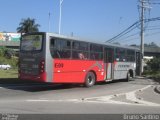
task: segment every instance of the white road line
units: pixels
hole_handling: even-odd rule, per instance
[[[109,96],[105,96],[97,98],[96,101],[92,99],[93,100],[89,99],[91,100],[87,99],[89,103],[90,102],[99,102],[97,101],[105,103],[118,104],[131,104],[129,103],[118,101],[110,100],[115,96],[111,95]]]
[[[44,99],[31,99],[27,100],[24,101],[28,102],[77,102],[81,100],[77,99],[68,99],[64,100],[66,99],[62,100],[56,100],[50,99],[52,100]]]
[[[38,99],[40,100],[25,100],[28,102],[49,102],[49,100],[42,100]]]

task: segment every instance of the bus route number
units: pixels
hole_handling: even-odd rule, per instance
[[[55,68],[63,68],[64,66],[64,64],[62,63],[55,63]]]

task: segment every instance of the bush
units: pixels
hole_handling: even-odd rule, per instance
[[[6,47],[0,47],[0,56],[3,57],[5,53]]]
[[[16,53],[13,49],[10,49],[5,47],[1,47],[0,50],[0,55],[1,57],[5,57],[9,59],[10,59],[17,54]]]
[[[160,79],[160,58],[156,57],[151,60],[147,62],[147,66],[145,66],[143,75],[147,75],[145,76],[150,77],[156,79]]]
[[[147,66],[150,70],[155,71],[160,71],[160,58],[156,57],[155,57],[146,64],[149,66]]]
[[[9,49],[5,47],[1,47],[0,50],[0,64],[7,64],[11,65],[12,68],[17,68],[17,67],[18,63],[17,65],[18,61],[18,57],[15,56],[15,51],[13,49]]]

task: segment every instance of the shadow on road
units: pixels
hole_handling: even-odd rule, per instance
[[[10,85],[14,84],[18,84],[16,85],[21,84],[33,83],[37,83],[36,82],[23,80],[19,80],[18,78],[0,78],[0,84],[3,85],[12,84]]]
[[[13,90],[17,90],[29,92],[37,92],[50,91],[59,90],[70,89],[77,88],[81,88],[84,86],[81,84],[60,84],[46,83],[30,81],[20,80],[16,78],[10,79],[11,78],[7,79],[0,79],[0,87]],[[114,80],[116,81],[106,82],[100,82],[96,83],[95,87],[108,85],[113,84],[118,84],[123,82],[127,82],[124,80]],[[143,82],[143,80],[146,81],[146,78],[139,78],[141,79],[138,83],[138,79],[137,78],[135,82],[135,80],[132,80],[128,83],[131,84],[150,85],[151,83],[150,81],[146,83],[147,82]],[[153,84],[157,84],[155,81],[155,83],[153,81],[152,86]],[[94,87],[90,88],[87,89],[94,89]]]
[[[8,89],[17,90],[29,92],[37,92],[48,91],[59,90],[70,89],[74,88],[81,87],[80,85],[68,84],[59,84],[45,83],[39,82],[29,81],[21,80],[14,78],[13,79],[9,78],[4,78],[6,79],[0,79],[0,87]]]
[[[90,89],[94,89],[94,87],[90,88],[86,88],[81,84],[60,84],[46,83],[38,82],[30,81],[20,80],[15,78],[11,79],[10,78],[8,79],[0,79],[0,87],[7,88],[5,89],[17,90],[29,92],[39,92],[48,91],[61,90],[68,89],[79,88]],[[111,84],[115,84],[121,82],[126,82],[123,80],[115,80],[117,81],[107,82],[100,82],[96,83],[95,87],[108,85]]]

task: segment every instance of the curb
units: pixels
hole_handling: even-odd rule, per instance
[[[156,93],[160,94],[160,86],[158,86],[154,89]]]

